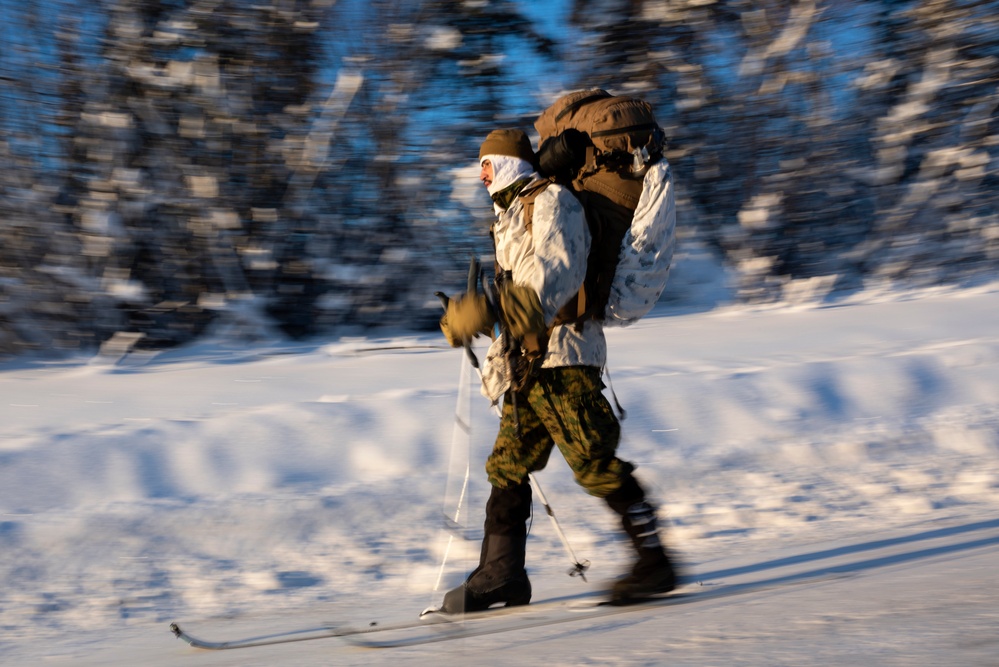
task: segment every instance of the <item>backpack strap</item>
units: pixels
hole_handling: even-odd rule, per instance
[[[551,180],[541,178],[529,184],[522,190],[518,196],[524,207],[524,212],[523,214],[525,226],[528,233],[531,234],[533,226],[533,216],[535,200],[552,184]]]
[[[524,208],[523,215],[525,226],[528,234],[532,234],[534,204],[537,197],[551,185],[552,181],[548,179],[537,179],[524,187],[516,197],[522,202]],[[498,261],[494,261],[494,275],[498,288],[504,279],[504,271],[500,266]],[[489,232],[493,245],[495,256],[495,236],[492,227]]]
[[[539,368],[547,352],[548,341],[556,326],[568,324],[577,324],[581,326],[586,310],[587,303],[585,281],[577,293],[565,304],[557,312],[552,325],[547,330],[543,336],[532,337],[528,340],[521,341],[529,361],[529,373]],[[549,179],[540,179],[527,185],[518,196],[524,206],[523,217],[527,233],[533,235],[533,216],[535,201],[554,182]],[[497,262],[496,268],[497,276],[502,272]]]
[[[552,325],[548,331],[548,336],[550,336],[555,326],[567,324],[581,324],[585,318],[588,301],[586,294],[586,281],[572,298],[558,310]],[[521,194],[520,198],[524,205],[524,222],[528,233],[532,235],[533,227],[533,218],[534,204],[537,197],[554,182],[549,179],[542,179],[527,186]],[[574,195],[578,194],[569,189]]]
[[[555,117],[556,123],[564,119],[564,117],[574,112],[585,105],[598,100],[611,97],[611,95],[602,89],[594,89],[586,93],[581,97],[573,101],[562,109]]]

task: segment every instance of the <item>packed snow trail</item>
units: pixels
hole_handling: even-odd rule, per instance
[[[441,598],[432,591],[445,545],[440,528],[461,356],[433,335],[404,334],[313,344],[209,342],[156,354],[7,363],[0,373],[0,625],[0,664],[99,664],[249,664],[195,653],[168,633],[170,620],[249,637],[274,628],[379,617],[397,609],[403,620]],[[630,414],[623,425],[622,456],[642,463],[637,472],[663,510],[666,538],[689,573],[709,580],[778,577],[782,568],[827,568],[839,558],[866,565],[845,581],[671,610],[636,623],[606,620],[450,642],[447,651],[497,650],[510,663],[660,665],[663,649],[681,665],[738,659],[743,664],[850,664],[845,642],[856,639],[862,658],[882,664],[984,664],[995,651],[995,548],[988,524],[999,512],[999,290],[987,287],[905,295],[869,294],[833,304],[721,309],[672,316],[666,306],[635,326],[608,332],[613,387]],[[545,492],[595,586],[625,571],[631,555],[616,536],[615,518],[577,488],[563,463],[555,457],[541,476]],[[547,522],[535,520],[528,544],[528,565],[538,600],[577,594],[588,585],[566,577],[563,547]],[[480,508],[487,493],[481,467],[497,425],[486,401],[472,395],[469,508]],[[476,562],[481,515],[466,515],[440,587],[455,585]],[[263,646],[257,664],[314,664],[334,649],[301,645],[276,655]],[[414,647],[392,650],[393,661],[426,665],[431,654]],[[363,664],[359,648],[337,647],[337,663]]]

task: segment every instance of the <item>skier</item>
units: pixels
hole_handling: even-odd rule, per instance
[[[578,292],[587,271],[590,234],[581,204],[570,190],[538,176],[535,171],[536,157],[525,132],[505,128],[491,132],[479,148],[480,179],[493,199],[496,219],[491,228],[496,254],[497,289],[493,308],[483,294],[466,294],[450,300],[440,326],[452,346],[461,346],[477,335],[491,333],[498,321],[504,332],[490,347],[483,366],[483,393],[494,400],[503,399],[500,428],[485,468],[492,488],[487,504],[479,565],[462,584],[445,594],[441,610],[446,613],[483,610],[500,603],[510,606],[529,604],[532,589],[525,567],[526,536],[532,498],[529,474],[545,467],[553,447],[558,447],[580,485],[619,515],[638,557],[630,572],[612,586],[612,601],[618,603],[671,591],[676,583],[674,568],[658,536],[655,511],[632,473],[634,466],[616,456],[621,427],[602,390],[601,370],[606,362],[606,342],[600,321],[591,319],[581,323],[556,325],[558,312]]]

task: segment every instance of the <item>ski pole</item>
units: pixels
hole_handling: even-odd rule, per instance
[[[466,359],[462,359],[460,370],[458,396],[456,407],[451,449],[449,457],[447,489],[451,487],[451,478],[460,441],[464,443],[464,452],[462,458],[463,476],[455,505],[453,517],[448,514],[446,508],[442,513],[448,535],[446,544],[438,573],[432,591],[438,591],[442,582],[456,533],[461,530],[470,477],[469,456],[471,425],[469,421],[470,403],[470,379],[466,364]]]
[[[529,473],[529,480],[535,492],[538,496],[558,535],[573,565],[567,573],[572,577],[579,576],[585,583],[586,579],[585,572],[591,566],[588,560],[581,561],[577,558],[560,525],[551,506],[548,502],[536,477],[533,473]]]
[[[582,580],[586,581],[585,573],[590,565],[589,561],[580,561],[576,556],[562,529],[552,508],[544,494],[539,482],[533,473],[528,474],[530,482],[552,523],[573,565],[568,572],[569,576],[579,576]],[[521,435],[521,427],[517,402],[517,389],[512,389],[509,393],[513,414],[515,433],[518,439]],[[516,384],[512,374],[515,367],[510,358],[513,342],[507,329],[503,327],[505,355],[511,375],[511,384]],[[482,370],[476,367],[480,380],[482,379]],[[487,299],[492,297],[495,302],[495,296],[487,292]],[[508,274],[504,280],[513,280]]]
[[[528,473],[529,480],[535,492],[538,496],[552,524],[570,559],[572,566],[568,572],[569,576],[579,576],[582,580],[586,581],[585,571],[591,566],[588,560],[580,561],[575,554],[558,521],[556,516],[543,491],[539,482],[533,473]],[[472,294],[477,293],[478,281],[480,277],[480,266],[477,258],[473,256],[469,270],[467,288],[467,293]],[[482,372],[478,360],[472,350],[470,341],[465,341],[465,348],[466,354],[481,382]],[[516,392],[512,391],[511,396],[513,403],[515,427],[518,436],[521,434],[516,402]],[[448,545],[435,588],[439,585],[453,538],[453,533],[449,539]],[[435,292],[442,304],[446,311],[448,303],[447,296],[440,292]],[[494,296],[486,289],[486,294],[491,306],[495,309]],[[466,489],[464,485],[459,500],[459,509]],[[504,331],[504,336],[508,336],[508,332]],[[466,484],[468,471],[466,466]]]
[[[579,561],[562,529],[553,510],[544,493],[539,482],[533,473],[529,473],[528,477],[531,485],[543,506],[550,520],[572,563],[572,566],[568,572],[569,576],[579,576],[583,581],[587,581],[585,575],[586,570],[591,566],[588,560]],[[480,369],[476,368],[476,372],[481,382],[482,379],[482,373]]]

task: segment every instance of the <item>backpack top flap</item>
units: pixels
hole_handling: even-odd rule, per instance
[[[634,98],[613,96],[601,89],[591,89],[570,93],[560,98],[540,115],[534,125],[539,134],[539,145],[550,137],[556,136],[568,128],[580,130],[588,135],[596,148],[602,153],[622,152],[627,153],[649,146],[657,126],[651,106],[645,101]]]
[[[649,146],[652,142],[657,125],[650,105],[643,100],[624,97],[614,97],[592,101],[580,109],[577,122],[586,124],[583,128],[577,125],[577,129],[585,129],[597,149],[603,153],[623,152],[628,153]]]
[[[557,100],[539,116],[534,125],[539,134],[539,145],[549,138],[557,135],[568,128],[575,128],[585,132],[589,130],[575,119],[581,108],[595,101],[613,97],[603,89],[591,89],[573,92],[565,95]]]

